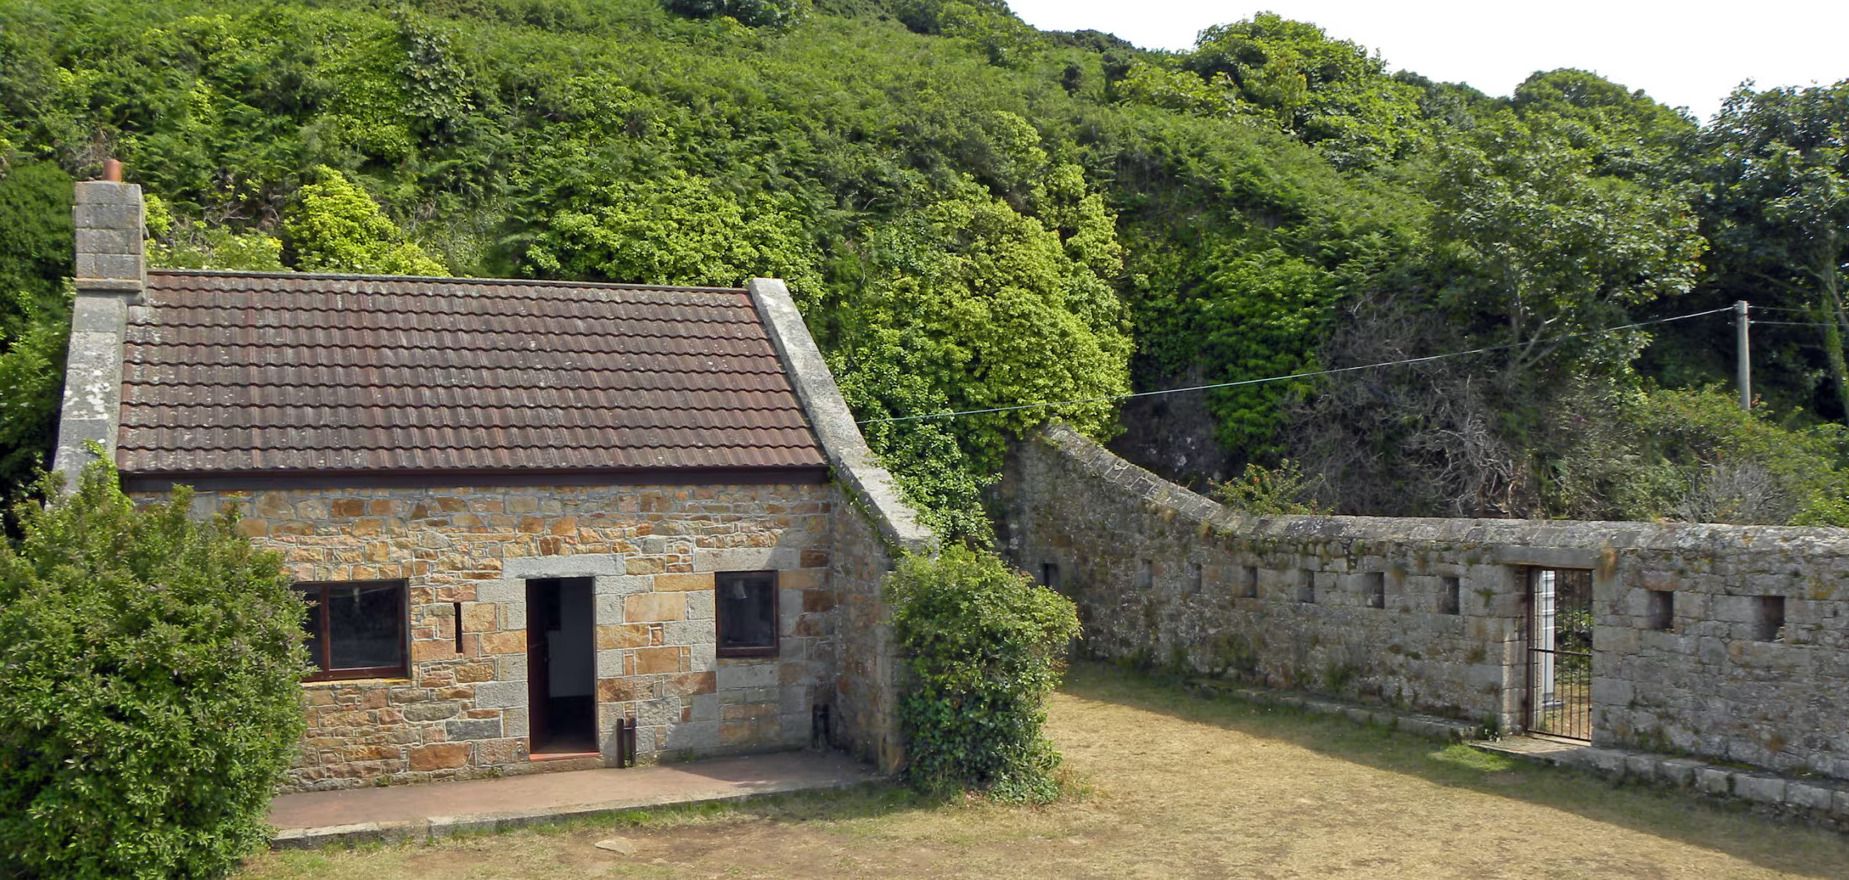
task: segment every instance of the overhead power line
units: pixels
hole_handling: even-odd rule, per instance
[[[1392,361],[1253,379],[1053,402],[1041,402],[957,411],[867,419],[856,423],[860,425],[904,422],[1070,406],[1224,388],[1247,386],[1428,362],[1492,352],[1518,347],[1527,343],[1507,343],[1500,345]],[[1735,312],[1734,306],[1670,317],[1649,320],[1596,331],[1586,331],[1554,337],[1548,341],[1559,341],[1585,336],[1606,335],[1625,330],[1725,313]]]

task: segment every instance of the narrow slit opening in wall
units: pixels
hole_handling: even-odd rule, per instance
[[[1193,561],[1190,565],[1190,592],[1196,594],[1200,593],[1203,588],[1203,567],[1201,563]]]
[[[1461,614],[1461,579],[1456,576],[1442,576],[1441,581],[1441,589],[1439,599],[1439,607],[1440,613],[1451,615]]]
[[[1298,569],[1297,602],[1304,604],[1313,604],[1315,600],[1314,579],[1314,572],[1308,569]]]
[[[1247,565],[1241,567],[1241,579],[1239,597],[1244,598],[1258,598],[1258,572],[1256,567]]]
[[[1153,588],[1153,562],[1148,559],[1141,559],[1139,565],[1137,580],[1137,587],[1141,590],[1148,590]]]
[[[1362,579],[1364,591],[1364,596],[1367,607],[1378,609],[1384,609],[1386,604],[1385,599],[1385,586],[1384,573],[1378,572],[1371,572],[1363,575]]]
[[[1761,596],[1756,598],[1755,619],[1755,639],[1759,641],[1777,641],[1782,637],[1786,619],[1785,596]]]
[[[1646,615],[1649,628],[1656,630],[1667,631],[1673,629],[1674,621],[1674,592],[1669,590],[1648,590]]]
[[[1058,589],[1059,585],[1059,570],[1057,564],[1050,562],[1043,562],[1041,566],[1041,583],[1045,586],[1052,589]]]
[[[464,653],[462,602],[452,602],[453,615],[454,645],[456,653]]]

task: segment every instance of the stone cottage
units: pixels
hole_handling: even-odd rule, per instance
[[[307,635],[318,672],[302,684],[309,727],[291,783],[302,790],[613,764],[622,728],[633,723],[641,759],[753,752],[805,746],[820,736],[890,768],[899,758],[891,695],[892,660],[877,588],[897,552],[932,544],[871,457],[782,282],[761,278],[738,290],[542,281],[147,270],[140,187],[111,180],[77,186],[76,306],[55,468],[71,476],[101,447],[133,495],[192,485],[200,515],[235,505],[250,540],[281,553],[298,589],[313,603]]]

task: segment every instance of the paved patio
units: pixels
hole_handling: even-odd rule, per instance
[[[640,808],[711,801],[736,800],[781,793],[848,788],[882,779],[872,768],[835,753],[785,752],[666,765],[538,773],[494,779],[286,794],[273,801],[269,821],[280,830],[271,840],[274,847],[307,848],[328,844],[384,840],[424,840],[466,830],[491,830]]]

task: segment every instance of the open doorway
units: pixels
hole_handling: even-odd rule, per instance
[[[597,753],[595,688],[596,684],[593,621],[592,579],[588,578],[536,579],[527,581],[527,597],[530,755],[540,756]]]

